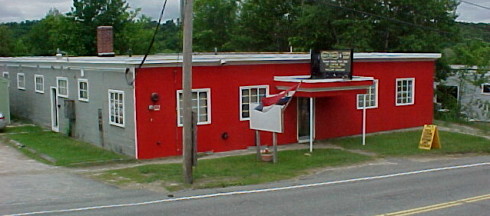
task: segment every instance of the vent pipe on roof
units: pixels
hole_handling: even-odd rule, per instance
[[[114,51],[113,50],[113,27],[111,26],[100,26],[98,27],[97,28],[97,48],[98,56],[101,57],[114,57],[115,55]]]

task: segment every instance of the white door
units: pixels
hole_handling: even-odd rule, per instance
[[[60,108],[58,103],[57,88],[55,87],[51,87],[51,119],[52,131],[59,132],[59,108]]]

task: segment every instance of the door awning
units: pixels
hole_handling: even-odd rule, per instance
[[[275,76],[274,81],[275,85],[278,90],[285,90],[294,85],[301,83],[294,96],[301,97],[329,97],[342,95],[349,94],[366,94],[368,88],[374,84],[374,77],[369,77],[353,76],[352,80],[350,79],[333,78],[325,79],[308,79],[311,77],[308,75],[303,75],[299,76]]]

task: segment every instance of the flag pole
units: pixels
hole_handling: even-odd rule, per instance
[[[365,145],[366,143],[366,113],[367,115],[366,110],[366,94],[364,94],[363,97],[363,111],[362,122],[363,120],[362,125],[362,145]]]

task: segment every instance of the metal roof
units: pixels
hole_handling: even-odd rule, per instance
[[[290,63],[298,63],[302,62],[306,63],[310,61],[310,54],[306,53],[220,53],[216,54],[212,53],[195,53],[193,56],[193,63],[196,65],[213,65],[236,64],[270,64],[271,62]],[[0,58],[0,65],[5,64],[25,64],[29,65],[36,64],[71,65],[73,66],[80,65],[102,66],[100,67],[109,66],[115,67],[126,66],[138,66],[141,62],[144,56],[135,56],[131,57],[127,56],[105,57],[66,57],[58,58],[55,56],[46,56],[42,57],[4,57]],[[354,59],[360,61],[432,61],[441,57],[441,53],[376,53],[354,53]],[[144,67],[159,67],[180,66],[184,57],[180,54],[165,54],[161,55],[150,55],[145,62]]]

